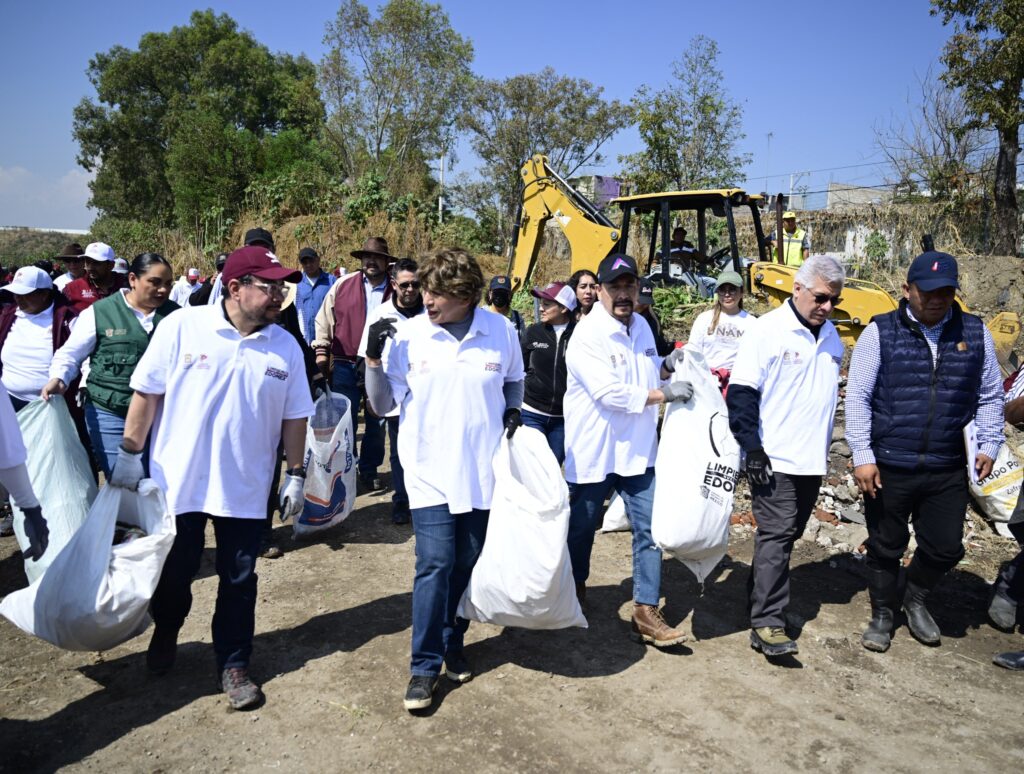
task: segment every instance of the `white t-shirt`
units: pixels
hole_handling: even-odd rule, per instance
[[[10,468],[25,463],[27,456],[20,427],[7,391],[0,381],[0,469]]]
[[[640,475],[654,465],[657,447],[658,405],[646,405],[650,390],[659,388],[662,358],[657,355],[653,334],[648,323],[635,312],[628,328],[608,313],[600,303],[596,303],[591,312],[577,324],[567,347],[567,387],[563,402],[565,426],[565,480],[574,483],[593,483],[603,481],[611,472],[626,476]]]
[[[216,516],[265,519],[267,496],[272,486],[283,420],[309,417],[313,410],[302,353],[294,338],[280,326],[272,324],[243,338],[226,317],[221,304],[185,308],[162,320],[129,383],[134,391],[163,396],[150,437],[151,475],[164,490],[172,513],[202,512]]]
[[[53,287],[62,292],[65,286],[75,278],[71,274],[66,272],[53,280]]]
[[[763,446],[775,471],[791,475],[825,475],[838,394],[839,371],[844,349],[833,324],[827,320],[819,330],[818,340],[800,321],[787,301],[779,307],[755,320],[742,339],[730,380],[730,386],[744,385],[760,391],[760,434]]]
[[[383,302],[368,314],[359,345],[357,355],[365,359],[368,334],[370,325],[386,317],[394,318],[396,331],[410,319],[398,312],[393,303],[393,299]],[[386,372],[389,355],[392,344],[392,339],[388,339],[384,344],[381,361],[382,369]],[[387,417],[399,417],[400,407],[396,405],[396,407],[384,415]],[[417,316],[425,312],[425,307],[421,307]]]
[[[505,409],[504,384],[524,379],[522,355],[516,331],[504,317],[476,307],[470,329],[461,342],[441,326],[434,324],[423,314],[402,324],[392,342],[385,372],[400,412],[398,445],[411,509],[447,504],[452,514],[490,508],[494,485],[492,461],[503,431],[502,418]]]
[[[53,334],[54,308],[52,304],[39,314],[27,314],[19,309],[15,313],[15,319],[0,352],[0,360],[3,364],[2,382],[9,394],[21,400],[31,401],[39,397],[42,389],[49,379],[49,368],[53,355]]]
[[[694,322],[688,342],[702,353],[710,369],[724,368],[732,370],[741,339],[755,318],[743,309],[733,315],[722,313],[714,332],[708,333],[715,311],[711,309],[700,314]]]

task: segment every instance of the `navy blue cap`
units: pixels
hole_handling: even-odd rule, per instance
[[[627,274],[639,278],[639,274],[636,262],[632,257],[620,253],[616,253],[608,256],[601,261],[598,270],[598,282],[604,284],[612,282],[619,277]]]
[[[489,290],[502,289],[511,292],[512,288],[511,282],[508,276],[502,275],[497,275],[491,279],[489,286]]]
[[[910,265],[907,276],[907,283],[916,285],[920,290],[928,292],[947,287],[959,288],[958,279],[958,267],[956,259],[949,254],[936,251],[928,251],[916,257]]]

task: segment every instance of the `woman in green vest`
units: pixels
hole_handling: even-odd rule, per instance
[[[95,303],[80,314],[68,340],[54,355],[50,370],[50,380],[41,392],[45,399],[54,394],[62,394],[77,374],[86,358],[90,361],[86,383],[85,419],[96,463],[108,480],[117,458],[127,412],[133,394],[129,383],[136,366],[148,346],[151,337],[161,320],[180,307],[167,299],[174,281],[170,263],[158,253],[144,253],[134,257],[128,276],[129,287]]]

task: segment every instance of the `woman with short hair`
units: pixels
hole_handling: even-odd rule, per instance
[[[69,339],[54,355],[49,374],[50,378],[42,391],[43,398],[65,393],[67,386],[78,374],[85,359],[90,360],[86,381],[85,417],[96,464],[108,480],[116,461],[124,430],[124,421],[132,395],[130,379],[157,326],[164,317],[180,308],[168,299],[173,282],[171,264],[157,253],[143,253],[136,256],[129,268],[128,289],[123,289],[85,309],[79,316]]]
[[[432,251],[420,260],[418,273],[426,314],[407,320],[396,330],[387,318],[377,321],[368,328],[366,351],[367,390],[373,411],[382,416],[399,406],[399,455],[402,462],[416,540],[416,569],[413,590],[411,677],[403,704],[410,711],[429,708],[442,668],[448,678],[460,683],[471,679],[472,672],[463,655],[463,638],[469,622],[455,614],[483,545],[494,486],[492,461],[504,429],[511,435],[519,425],[523,390],[522,352],[516,332],[504,317],[476,306],[485,283],[475,258],[461,249]],[[381,352],[387,336],[393,336],[386,372],[382,369]]]

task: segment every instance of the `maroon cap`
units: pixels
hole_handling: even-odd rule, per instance
[[[243,247],[235,250],[229,255],[222,273],[222,283],[249,275],[269,281],[287,281],[295,283],[301,281],[302,275],[301,270],[284,267],[273,252],[262,246],[253,245]]]

